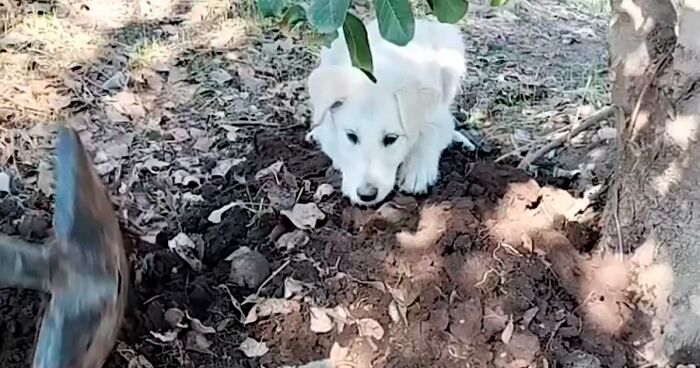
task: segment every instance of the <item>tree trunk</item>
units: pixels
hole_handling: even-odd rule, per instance
[[[700,0],[611,0],[613,8],[609,39],[610,63],[613,78],[612,99],[622,109],[618,123],[619,138],[618,163],[614,184],[610,190],[604,215],[602,244],[611,249],[631,254],[633,262],[632,282],[637,293],[636,306],[650,317],[652,338],[640,350],[647,358],[661,365],[700,362],[700,142]]]

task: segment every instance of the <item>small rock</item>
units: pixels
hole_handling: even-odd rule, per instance
[[[602,364],[600,360],[596,357],[592,355],[585,352],[579,350],[575,350],[567,355],[562,359],[561,363],[564,368],[601,368]]]
[[[271,271],[269,263],[263,255],[258,252],[245,247],[241,247],[230,256],[231,262],[231,269],[230,278],[232,282],[241,287],[246,287],[252,289],[258,288],[265,280],[269,276]]]

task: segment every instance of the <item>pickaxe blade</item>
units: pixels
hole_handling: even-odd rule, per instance
[[[33,363],[33,368],[100,368],[114,345],[124,313],[128,283],[128,267],[122,235],[110,200],[98,177],[93,170],[90,160],[77,134],[69,128],[60,126],[56,145],[56,205],[54,217],[54,225],[56,240],[51,247],[50,289],[51,297],[42,321]]]

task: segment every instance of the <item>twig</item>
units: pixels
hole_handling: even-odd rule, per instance
[[[607,106],[584,120],[571,129],[571,131],[565,135],[553,140],[549,143],[533,153],[526,156],[517,167],[520,169],[524,169],[533,162],[547,154],[550,151],[558,147],[592,126],[597,123],[613,115],[618,108],[615,106]]]
[[[284,263],[269,276],[259,287],[256,293],[257,298],[260,294],[263,288],[275,277],[285,268],[291,263],[291,260],[288,260]]]

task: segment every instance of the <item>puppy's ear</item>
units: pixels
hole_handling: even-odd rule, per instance
[[[401,88],[395,92],[395,98],[397,102],[400,119],[406,134],[410,140],[416,139],[427,120],[440,103],[441,99],[440,93],[434,89],[428,88],[416,83],[413,83]]]
[[[307,85],[313,110],[312,121],[312,128],[321,123],[326,113],[340,106],[343,102],[354,94],[358,93],[371,83],[363,73],[358,69],[349,66],[331,65],[320,66],[312,71],[309,76],[307,81]]]

